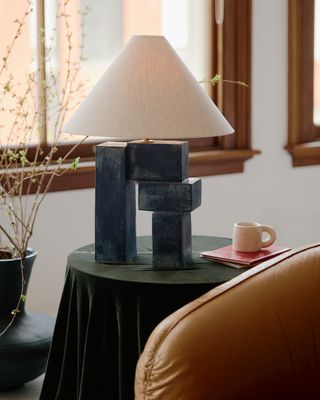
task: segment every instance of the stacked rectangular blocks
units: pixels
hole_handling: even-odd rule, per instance
[[[171,142],[159,141],[148,143],[133,141],[121,146],[107,143],[101,146],[110,149],[103,152],[97,148],[96,222],[96,260],[108,262],[127,262],[133,259],[135,255],[135,217],[134,190],[134,181],[139,182],[138,208],[141,210],[152,211],[153,265],[158,268],[180,268],[192,263],[191,222],[191,212],[201,205],[201,179],[188,179],[188,144],[184,142]],[[98,187],[103,180],[110,190]],[[108,152],[110,160],[98,160],[101,156],[105,157]],[[107,172],[104,179],[104,173],[97,169],[102,166]],[[114,243],[101,245],[105,239]],[[113,232],[117,235],[117,239],[112,238]],[[107,180],[112,183],[112,187],[106,183]],[[130,210],[134,206],[134,212]],[[101,233],[104,237],[101,241]],[[106,197],[112,198],[107,201]]]

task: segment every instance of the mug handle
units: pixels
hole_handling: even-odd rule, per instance
[[[269,237],[267,239],[263,240],[262,239],[261,247],[263,248],[267,247],[271,245],[275,242],[276,238],[276,234],[275,230],[271,227],[267,225],[261,225],[262,234],[264,232],[268,233]]]

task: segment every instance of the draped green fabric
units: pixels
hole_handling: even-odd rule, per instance
[[[199,258],[199,251],[215,249],[230,244],[230,239],[198,236],[193,236],[193,263],[188,269],[172,270],[155,270],[152,266],[152,237],[138,237],[138,258],[130,265],[101,264],[94,261],[94,245],[84,246],[69,255],[66,279],[58,314],[45,378],[40,399],[45,400],[57,399],[66,400],[118,399],[122,400],[133,399],[135,366],[148,337],[157,324],[169,314],[216,286],[238,275],[243,271]]]

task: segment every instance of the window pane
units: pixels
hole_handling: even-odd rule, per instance
[[[315,34],[314,47],[314,124],[320,126],[320,0],[315,0],[315,29],[314,36]]]
[[[23,15],[29,9],[27,0],[0,0],[0,97],[0,146],[14,146],[23,143],[34,143],[38,140],[39,136],[35,114],[38,107],[37,98],[36,77],[32,77],[32,73],[36,72],[37,68],[35,60],[36,48],[36,41],[35,26],[36,15],[34,11],[29,17]],[[21,26],[21,32],[19,32],[20,23],[24,23]],[[34,78],[34,82],[30,81]]]
[[[82,62],[82,70],[80,80],[86,81],[88,77],[90,82],[87,86],[87,90],[83,94],[87,93],[111,63],[122,48],[132,35],[139,34],[165,35],[198,80],[208,78],[208,44],[209,0],[121,0],[71,0],[72,10],[72,24],[73,34],[77,39],[78,43],[83,44],[82,54],[85,56],[86,60]],[[63,49],[66,45],[63,33],[60,32],[57,47],[55,69],[64,74],[63,67]],[[77,12],[78,8],[84,10],[90,6],[90,11],[84,18],[84,24],[81,28],[81,18]],[[50,20],[54,21],[54,12],[47,9],[46,21]],[[75,136],[63,134],[63,140],[75,141]],[[60,25],[60,31],[64,31]]]
[[[80,12],[80,7],[79,0],[71,0],[66,2],[45,1],[45,40],[47,57],[46,58],[47,113],[47,141],[49,144],[56,143],[62,143],[70,139],[74,142],[78,141],[80,137],[67,136],[62,133],[62,128],[71,111],[65,107],[71,108],[76,107],[81,100],[82,90],[77,90],[78,85],[82,83],[82,76],[76,73],[80,61],[82,33],[81,29],[82,19]]]

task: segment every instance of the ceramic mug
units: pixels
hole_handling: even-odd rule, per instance
[[[271,227],[266,225],[262,225],[256,222],[239,222],[234,224],[233,230],[232,245],[233,249],[240,252],[255,252],[259,251],[263,248],[267,247],[271,245],[275,242],[276,238],[276,234],[275,230]],[[263,239],[263,233],[268,233],[268,239]]]

